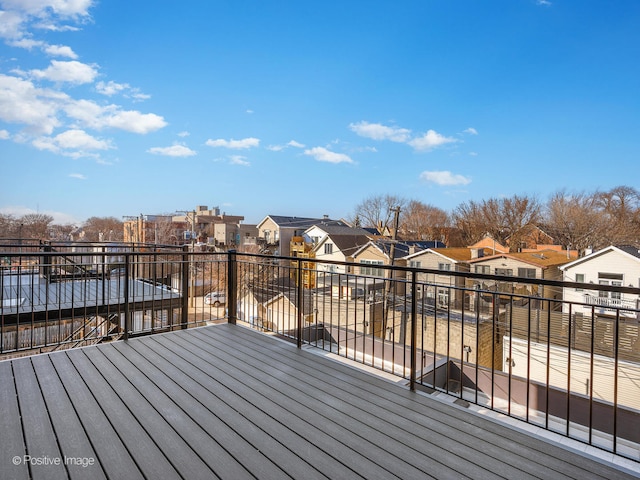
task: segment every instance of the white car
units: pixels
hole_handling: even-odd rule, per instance
[[[226,296],[225,292],[210,292],[204,296],[204,303],[207,305],[212,305],[217,307],[226,303]]]

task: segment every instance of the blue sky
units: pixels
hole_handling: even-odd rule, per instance
[[[361,200],[377,194],[394,194],[452,211],[460,203],[518,194],[535,196],[542,201],[561,188],[572,192],[605,190],[622,184],[638,188],[640,111],[640,1],[489,0],[249,1],[0,0],[0,212],[18,215],[35,212],[52,214],[59,223],[79,222],[89,217],[169,213],[208,204],[257,224],[266,214],[346,217]]]

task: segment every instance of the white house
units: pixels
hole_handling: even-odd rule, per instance
[[[353,231],[349,233],[343,233],[351,230],[349,227],[337,227],[327,230],[334,231],[340,231],[341,233],[327,233],[314,242],[314,255],[317,260],[328,260],[342,262],[349,262],[353,261],[353,256],[355,252],[368,243],[370,239],[359,229],[352,229]],[[345,265],[341,264],[318,263],[317,268],[321,271],[327,271],[335,273],[348,273]],[[311,234],[320,234],[319,227],[313,227]]]
[[[634,247],[626,246],[610,246],[559,267],[563,273],[563,280],[570,282],[640,288],[640,250]],[[581,312],[590,315],[592,310],[595,306],[595,313],[601,315],[611,315],[615,313],[612,307],[632,309],[637,309],[640,301],[640,294],[634,294],[590,290],[586,288],[564,288],[565,308],[568,308],[569,302],[577,302],[570,307],[576,312]],[[636,312],[622,310],[620,314],[628,318],[637,316]]]

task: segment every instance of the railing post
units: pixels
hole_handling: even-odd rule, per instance
[[[188,252],[189,248],[187,244],[183,246],[181,279],[182,291],[182,300],[181,323],[181,329],[185,329],[188,328],[188,322],[190,287],[189,277],[190,275],[190,261]]]
[[[227,317],[228,323],[235,325],[237,320],[237,294],[238,290],[237,279],[237,254],[236,250],[229,250],[228,255],[227,289]]]
[[[411,324],[410,349],[411,361],[410,384],[410,390],[415,391],[417,363],[417,333],[416,329],[417,325],[417,298],[416,271],[411,271]]]
[[[131,265],[130,266],[131,258],[131,254],[127,252],[125,255],[124,297],[124,330],[123,339],[128,340],[131,323],[130,315],[129,290],[130,285]]]
[[[304,301],[303,297],[304,293],[303,285],[302,262],[298,260],[297,265],[297,276],[296,274],[297,282],[297,348],[301,349],[302,345],[302,335],[303,309]]]

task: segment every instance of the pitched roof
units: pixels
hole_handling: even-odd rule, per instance
[[[395,245],[394,254],[394,260],[408,256],[412,248],[414,248],[419,251],[437,247],[444,246],[443,242],[435,241],[395,241],[387,239],[383,239],[377,238],[367,243],[372,245],[378,249],[388,257],[390,257],[391,245]],[[363,250],[366,244],[353,253],[356,254]]]
[[[590,254],[577,259],[567,263],[561,267],[564,270],[602,255],[612,251],[617,251],[623,254],[631,257],[635,260],[640,260],[640,251],[638,248],[631,246],[619,246],[611,245],[601,249]]]
[[[628,245],[624,245],[624,246],[617,246],[617,248],[629,254],[638,258],[640,258],[640,249],[636,247]]]
[[[429,251],[441,255],[457,262],[465,262],[469,261],[473,259],[473,253],[474,249],[462,247],[457,247],[453,248],[432,248],[427,250]],[[492,251],[492,249],[485,249],[485,251]],[[413,255],[417,255],[419,253],[425,253],[423,252],[419,252]]]
[[[337,225],[346,226],[346,223],[341,220],[334,220],[327,218],[314,218],[302,217],[288,216],[268,215],[269,218],[280,227],[303,228],[307,228],[316,225]]]
[[[370,240],[369,236],[358,234],[330,234],[325,237],[324,241],[319,242],[315,249],[317,249],[329,239],[345,256],[351,256],[361,247],[367,244]]]
[[[367,230],[357,227],[353,227],[347,226],[343,224],[332,224],[315,224],[308,228],[310,229],[315,227],[320,229],[329,235],[369,235],[369,232]]]
[[[554,250],[541,250],[543,251],[508,253],[504,253],[476,258],[469,260],[469,263],[477,263],[498,258],[511,258],[517,260],[543,268],[548,268],[552,266],[557,266],[564,265],[570,262],[571,259],[567,257],[566,253],[562,253]]]

